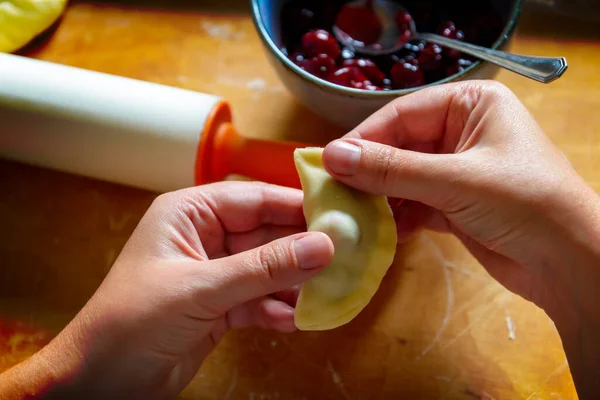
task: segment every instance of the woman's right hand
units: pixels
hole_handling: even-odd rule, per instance
[[[596,309],[600,301],[600,199],[575,171],[567,160],[552,144],[530,114],[513,93],[499,83],[484,81],[472,81],[429,88],[395,100],[376,113],[343,138],[330,143],[325,149],[323,158],[326,168],[336,179],[364,191],[408,200],[396,211],[400,237],[419,226],[435,230],[454,233],[489,272],[494,277],[507,288],[542,307],[554,320],[561,334],[580,394],[596,395],[600,389],[600,381],[596,372],[600,367],[600,348],[596,340],[600,335],[600,312]]]

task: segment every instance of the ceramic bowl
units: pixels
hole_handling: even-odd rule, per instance
[[[373,92],[339,86],[317,77],[305,71],[292,62],[282,50],[282,28],[280,18],[282,8],[288,0],[251,0],[253,19],[269,61],[285,86],[302,104],[334,124],[346,129],[351,129],[377,110],[395,98],[431,86],[468,79],[492,79],[500,68],[487,62],[477,61],[463,71],[439,81],[412,89],[381,91]],[[504,28],[491,48],[502,49],[507,47],[513,34],[520,12],[522,0],[488,0],[493,2],[499,13]]]

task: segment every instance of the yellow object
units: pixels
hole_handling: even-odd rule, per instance
[[[294,158],[304,194],[303,208],[309,231],[318,231],[326,233],[334,243],[335,253],[332,263],[318,275],[302,285],[295,311],[295,324],[299,330],[326,330],[335,328],[348,323],[364,309],[378,289],[381,282],[394,259],[397,243],[397,234],[395,221],[390,207],[385,196],[375,196],[350,188],[331,177],[324,168],[322,161],[322,148],[295,149]]]
[[[26,45],[37,36],[46,30],[60,17],[66,6],[68,0],[0,0],[0,52],[10,53],[20,49]]]

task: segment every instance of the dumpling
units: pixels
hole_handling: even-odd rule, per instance
[[[294,159],[304,194],[303,209],[309,231],[318,231],[326,233],[334,243],[335,253],[331,264],[316,276],[302,285],[296,305],[294,320],[298,329],[308,331],[326,330],[335,328],[350,322],[366,307],[378,289],[382,279],[393,262],[396,250],[397,240],[396,224],[390,207],[385,196],[375,196],[354,189],[334,179],[325,169],[322,162],[323,148],[305,148],[295,150]]]

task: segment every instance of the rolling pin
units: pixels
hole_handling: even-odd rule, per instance
[[[284,186],[300,188],[300,182],[293,161],[293,152],[296,148],[309,146],[301,143],[278,142],[246,138],[238,133],[233,125],[230,105],[222,98],[208,94],[66,66],[15,55],[0,53],[0,157],[19,162],[157,192],[165,192],[222,180],[233,174]]]

